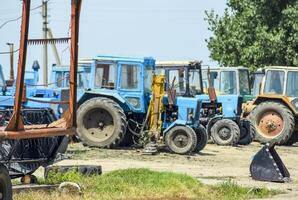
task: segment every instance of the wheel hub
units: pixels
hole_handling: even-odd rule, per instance
[[[219,137],[222,139],[226,140],[230,138],[231,136],[231,131],[227,128],[223,128],[219,130]]]
[[[189,140],[187,136],[186,135],[182,135],[181,134],[177,135],[174,139],[174,142],[176,146],[182,148],[186,146],[188,144]]]
[[[99,142],[105,141],[106,140],[112,136],[114,131],[114,123],[113,118],[110,113],[103,109],[95,109],[88,113],[88,118],[84,121],[84,125],[87,130],[88,130],[89,136],[90,137]]]
[[[101,130],[103,130],[105,125],[101,120],[98,124],[98,128]]]
[[[283,122],[283,118],[277,113],[272,111],[264,113],[261,117],[260,116],[259,122],[257,127],[259,131],[259,133],[266,137],[268,137],[273,138],[277,136],[282,132],[284,124]]]

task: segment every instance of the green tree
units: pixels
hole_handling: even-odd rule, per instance
[[[217,15],[214,11],[206,12],[206,19],[209,24],[209,30],[213,32],[213,36],[207,40],[209,50],[211,51],[211,58],[217,61],[224,66],[243,66],[248,67],[252,70],[267,65],[298,66],[298,0],[228,0],[228,7],[222,16]]]

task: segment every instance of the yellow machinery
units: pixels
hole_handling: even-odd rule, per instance
[[[149,137],[152,138],[159,140],[160,139],[160,135],[162,128],[162,122],[163,124],[162,117],[162,113],[164,109],[163,104],[163,98],[165,94],[165,88],[164,90],[165,80],[165,76],[163,75],[153,75],[152,86],[152,96],[148,109],[147,115],[149,118]]]

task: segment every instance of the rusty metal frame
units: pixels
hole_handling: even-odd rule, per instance
[[[24,126],[21,118],[22,98],[24,94],[24,78],[26,61],[28,37],[29,28],[30,12],[30,8],[31,0],[23,0],[22,17],[20,44],[19,58],[17,75],[16,86],[16,90],[13,114],[7,126],[5,127],[0,127],[0,139],[17,139],[36,138],[75,134],[76,122],[76,98],[77,94],[76,87],[77,77],[78,47],[79,25],[79,21],[81,5],[82,0],[71,0],[71,45],[70,68],[70,86],[69,105],[69,109],[64,115],[61,119],[49,125],[36,125]]]

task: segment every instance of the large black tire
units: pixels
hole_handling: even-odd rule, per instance
[[[292,146],[294,144],[298,142],[298,131],[294,131],[291,136],[288,140],[289,141],[287,141],[283,144],[287,146]]]
[[[197,144],[197,137],[196,133],[191,127],[187,126],[175,126],[175,127],[171,129],[166,133],[165,138],[165,143],[172,152],[179,154],[189,154],[193,152],[196,148]]]
[[[211,131],[211,136],[215,144],[216,143],[218,145],[226,145],[224,146],[231,145],[235,145],[239,142],[240,136],[240,130],[238,125],[233,121],[229,119],[223,119],[219,120],[212,126]]]
[[[117,103],[112,100],[107,98],[97,97],[98,98],[93,98],[83,103],[79,108],[77,112],[77,129],[78,135],[82,142],[84,144],[91,147],[110,148],[118,147],[125,136],[126,130],[127,125],[126,116],[123,110]]]
[[[294,130],[294,125],[295,123],[293,114],[290,109],[281,103],[269,101],[270,102],[263,102],[258,105],[251,113],[249,117],[253,125],[256,129],[256,140],[262,143],[273,142],[279,145],[283,145],[288,141],[292,134]]]
[[[6,167],[0,164],[0,200],[12,200],[12,186],[11,179],[9,175],[9,173]]]
[[[195,131],[197,136],[197,145],[195,151],[198,152],[199,152],[204,149],[208,142],[208,135],[206,130],[204,126],[200,125]]]
[[[249,145],[255,138],[256,131],[254,126],[252,124],[250,120],[245,119],[242,123],[242,127],[240,129],[240,138],[238,144],[241,145]]]

